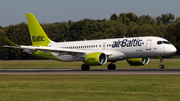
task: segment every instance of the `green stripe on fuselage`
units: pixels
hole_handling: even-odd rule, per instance
[[[45,53],[42,52],[44,51],[37,51],[39,52],[33,51],[31,51],[32,54],[36,56],[40,56],[45,58],[50,59],[61,61],[61,60],[55,57],[51,52]]]

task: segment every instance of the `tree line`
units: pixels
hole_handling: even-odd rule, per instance
[[[70,41],[84,40],[84,39],[88,40],[95,39],[118,38],[127,37],[151,36],[157,36],[162,37],[170,41],[178,50],[176,55],[180,55],[180,17],[175,18],[175,17],[172,13],[161,14],[161,16],[156,17],[152,17],[148,15],[143,15],[138,17],[137,15],[132,12],[127,13],[113,14],[112,14],[108,20],[106,19],[99,20],[85,19],[75,22],[70,20],[67,22],[59,22],[46,24],[41,24],[42,27],[50,39],[57,42]],[[6,27],[4,27],[0,26],[0,59],[3,60],[13,60],[18,59],[16,60],[31,59],[42,59],[42,58],[34,56],[25,53],[24,54],[22,50],[18,49],[3,48],[2,46],[4,45],[8,45],[8,44],[4,38],[5,37],[6,37],[17,44],[22,45],[31,45],[30,35],[29,32],[27,24],[26,25],[23,21],[22,23],[15,25],[10,25]]]

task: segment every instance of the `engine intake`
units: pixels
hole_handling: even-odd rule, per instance
[[[96,53],[90,53],[85,56],[85,64],[89,65],[90,66],[100,65],[104,65],[107,61],[107,57],[104,53],[98,52],[94,52]]]
[[[149,58],[131,58],[127,59],[127,62],[132,66],[136,66],[145,65],[149,63]]]

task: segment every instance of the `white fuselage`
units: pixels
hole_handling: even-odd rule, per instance
[[[148,36],[150,37],[138,37],[120,38],[109,39],[91,40],[77,41],[65,42],[51,43],[50,42],[49,47],[55,47],[68,49],[77,50],[83,50],[87,51],[87,55],[88,53],[97,52],[102,52],[108,54],[108,61],[116,61],[129,58],[134,58],[149,57],[166,56],[174,54],[176,52],[176,48],[165,39],[160,37]],[[77,61],[81,59],[75,58],[73,57],[82,57],[83,54],[75,55],[77,56],[62,54],[64,53],[53,53],[54,56],[59,59],[63,61]]]

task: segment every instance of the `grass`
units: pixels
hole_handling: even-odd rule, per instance
[[[65,69],[69,68],[73,68],[80,69],[82,64],[84,63],[82,62],[65,62],[49,60],[24,60],[22,61],[0,61],[0,67],[1,69],[10,68],[67,68]],[[159,68],[160,61],[157,59],[153,59],[151,60],[150,60],[149,64],[144,66],[130,66],[125,60],[121,61],[119,61],[115,63],[117,68]],[[165,66],[165,68],[179,68],[180,66],[180,59],[164,59],[163,63]],[[92,69],[101,68],[107,68],[107,66],[109,63],[104,64],[106,65],[100,66],[91,66]]]
[[[180,99],[180,76],[172,75],[164,76],[166,75],[150,75],[146,76],[138,75],[0,75],[0,100],[3,101],[59,101],[114,101],[176,101]]]
[[[0,75],[0,101],[111,101],[170,101],[176,101],[180,99],[180,75]],[[48,60],[38,60],[36,61],[0,61],[0,68],[80,68],[82,62],[63,62]],[[128,65],[127,61],[120,61],[116,63],[117,68],[158,68],[159,60],[153,59],[148,65],[144,66],[133,67]],[[164,65],[165,63],[166,68],[179,68],[180,64],[180,60],[176,59],[172,59],[170,60],[164,60]],[[107,64],[104,66],[96,66],[90,68],[106,68]]]

